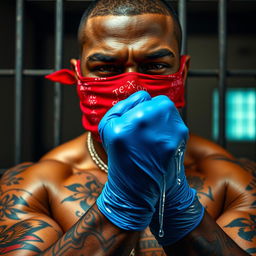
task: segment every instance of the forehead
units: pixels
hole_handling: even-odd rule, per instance
[[[172,51],[178,52],[178,44],[175,33],[174,23],[172,17],[160,14],[141,14],[143,15],[125,16],[101,16],[90,18],[88,20],[82,31],[84,39],[82,45],[83,54],[88,54],[92,51],[117,51],[126,49],[136,51],[136,50],[143,51],[153,50],[159,48],[171,48]]]

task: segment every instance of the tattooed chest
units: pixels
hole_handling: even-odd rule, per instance
[[[220,180],[215,179],[215,180],[207,178],[207,177],[201,174],[194,172],[187,172],[187,178],[189,185],[197,191],[197,195],[201,203],[207,210],[210,215],[215,219],[221,214],[222,208],[224,202],[225,194],[225,188],[224,183]]]
[[[86,211],[93,205],[100,194],[104,185],[94,175],[90,174],[85,174],[81,175],[77,175],[66,181],[59,187],[59,190],[54,197],[51,204],[51,208],[53,217],[63,228],[65,230],[71,227],[79,218],[83,216]]]

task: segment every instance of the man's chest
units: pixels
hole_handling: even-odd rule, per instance
[[[50,191],[50,209],[53,218],[57,221],[64,231],[68,230],[72,225],[76,223],[83,214],[93,205],[100,194],[107,179],[107,175],[103,173],[99,172],[92,173],[88,172],[78,172],[65,179],[55,187],[55,191]],[[217,179],[212,178],[194,171],[187,171],[186,173],[187,179],[191,187],[197,190],[197,193],[200,201],[215,220],[220,215],[223,204],[225,190],[225,186],[223,182]]]
[[[100,194],[104,185],[106,181],[106,175],[96,172],[93,174],[89,172],[79,172],[72,175],[64,180],[55,187],[56,191],[51,191],[50,199],[50,208],[52,215],[53,219],[57,221],[64,231],[66,231],[81,218],[86,211],[93,205]]]

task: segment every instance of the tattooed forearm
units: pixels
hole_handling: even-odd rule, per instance
[[[165,254],[162,247],[160,247],[157,241],[156,241],[153,236],[151,239],[144,240],[144,239],[140,241],[140,256],[150,256],[154,255],[159,256],[165,256]]]
[[[40,255],[62,256],[67,255],[83,255],[84,252],[86,256],[87,255],[92,255],[93,252],[100,252],[103,254],[96,254],[99,255],[107,255],[112,248],[117,245],[117,239],[121,232],[122,231],[116,230],[108,231],[105,227],[105,221],[102,216],[94,205],[70,230],[65,233],[65,235],[50,248],[46,251]]]
[[[200,225],[185,237],[175,244],[168,246],[164,248],[167,254],[168,255],[172,255],[181,256],[185,255],[196,256],[231,256],[235,255],[238,256],[248,256],[248,254],[244,251],[228,236],[224,232],[211,218],[206,212],[203,220]]]

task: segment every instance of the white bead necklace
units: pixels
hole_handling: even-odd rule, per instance
[[[88,150],[92,159],[99,168],[106,173],[108,173],[108,167],[103,161],[98,154],[95,149],[94,146],[92,138],[91,132],[88,132],[87,140],[87,144]]]

